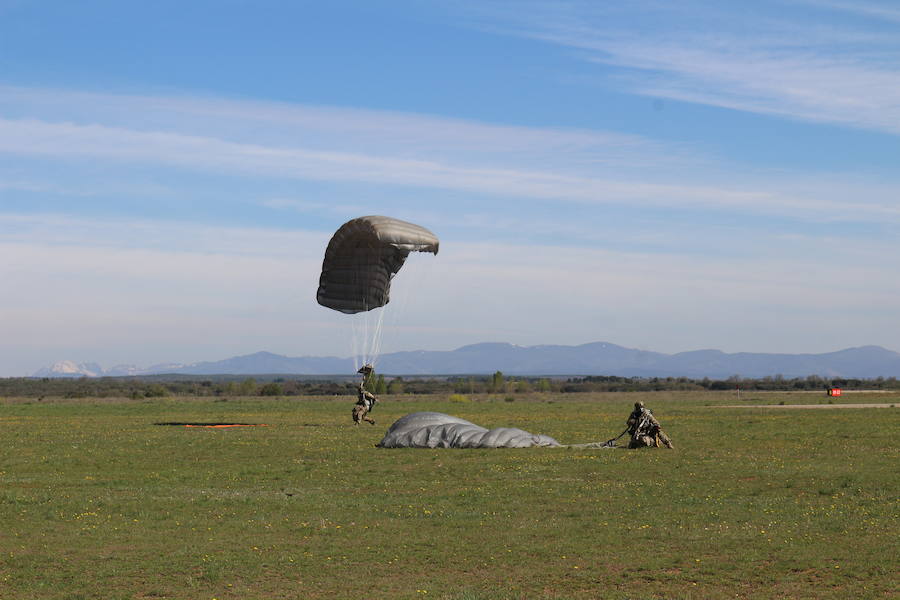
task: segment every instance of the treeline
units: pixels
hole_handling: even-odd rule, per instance
[[[652,391],[675,390],[703,390],[718,391],[735,390],[758,391],[825,391],[832,388],[851,390],[900,390],[900,382],[896,377],[867,379],[853,378],[827,378],[815,375],[795,378],[787,378],[781,375],[769,376],[761,378],[744,378],[736,375],[725,379],[719,380],[707,378],[693,379],[685,377],[647,378],[635,378],[611,376],[592,376],[569,380],[561,391]]]
[[[269,380],[250,377],[239,379],[219,378],[215,379],[178,377],[168,379],[163,376],[155,376],[151,378],[132,377],[70,378],[14,378],[0,379],[0,397],[97,398],[126,397],[136,399],[175,396],[212,397],[263,396],[299,396],[344,394],[352,392],[356,386],[350,382],[303,380],[277,377]]]
[[[648,377],[593,376],[562,378],[538,377],[509,377],[498,371],[489,376],[443,377],[387,377],[373,374],[366,382],[366,388],[376,394],[433,394],[437,393],[514,395],[537,393],[559,393],[733,390],[760,391],[814,391],[832,388],[878,390],[900,390],[900,382],[895,377],[870,379],[835,379],[812,376],[797,378],[778,376],[759,378],[744,378],[735,376],[722,380],[679,377]],[[348,377],[329,379],[298,378],[267,376],[240,378],[231,375],[214,378],[179,376],[175,377],[156,376],[147,378],[135,377],[81,378],[0,378],[0,397],[57,398],[97,398],[126,397],[135,399],[177,396],[208,397],[268,396],[318,396],[355,394],[358,380]]]

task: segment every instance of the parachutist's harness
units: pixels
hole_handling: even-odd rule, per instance
[[[640,419],[636,421],[629,433],[633,436],[647,432],[649,434],[653,426],[649,415],[649,411],[646,413],[642,413]]]
[[[358,400],[356,404],[359,405],[364,406],[367,412],[371,412],[374,407],[374,405],[377,401],[377,398],[372,394],[364,389],[360,389],[358,396]]]
[[[628,422],[629,426],[628,433],[632,436],[644,434],[656,425],[655,421],[650,410],[646,408],[641,408],[641,409],[633,411],[629,417]]]

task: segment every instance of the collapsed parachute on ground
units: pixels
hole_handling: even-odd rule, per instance
[[[359,313],[383,306],[388,303],[391,279],[401,268],[410,252],[429,252],[437,255],[440,242],[435,235],[421,226],[385,216],[366,216],[351,220],[340,227],[330,240],[325,253],[317,296],[317,300],[320,305],[348,314]]]
[[[498,428],[489,430],[462,419],[441,413],[433,412],[420,412],[409,414],[399,419],[390,427],[378,446],[385,448],[507,448],[544,447],[558,447],[561,445],[554,439],[545,435],[537,435],[515,428]]]

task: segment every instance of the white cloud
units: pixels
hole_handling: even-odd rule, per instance
[[[663,75],[648,77],[649,83],[632,81],[634,90],[644,94],[747,111],[779,115],[806,120],[840,124],[900,135],[900,70],[876,67],[859,61],[798,54],[794,52],[759,52],[755,54],[729,53],[710,48],[687,47],[675,45],[644,46],[637,52],[630,48],[615,47],[612,58],[598,58],[593,60],[654,71]]]
[[[614,204],[683,207],[710,207],[764,214],[784,214],[817,218],[840,217],[897,219],[897,206],[873,203],[849,205],[843,202],[823,201],[813,197],[789,196],[771,191],[676,183],[669,184],[568,174],[562,172],[464,165],[423,159],[418,160],[352,153],[269,146],[167,132],[150,132],[97,125],[0,119],[0,152],[24,156],[48,156],[79,160],[102,159],[116,163],[142,162],[219,172],[295,179],[348,181],[439,188],[503,196],[572,202],[590,205]]]
[[[882,36],[854,31],[849,25],[837,26],[808,12],[803,19],[764,13],[762,9],[745,11],[738,21],[732,13],[727,18],[714,7],[680,4],[676,7],[642,2],[630,8],[643,14],[639,23],[654,23],[653,18],[668,18],[669,27],[655,30],[618,17],[621,9],[598,9],[595,5],[579,3],[535,3],[536,12],[491,10],[490,17],[513,33],[580,50],[588,60],[625,69],[621,81],[628,90],[642,94],[806,120],[874,130],[895,135],[900,134],[900,32]],[[893,21],[898,14],[892,9],[874,5],[850,5],[839,2],[812,2],[822,7],[852,10]]]
[[[523,158],[562,154],[566,161],[576,157],[596,163],[621,165],[632,163],[651,153],[660,163],[678,162],[677,146],[660,144],[639,136],[610,132],[574,129],[526,127],[492,124],[453,118],[387,111],[194,97],[136,96],[0,86],[0,115],[6,109],[22,111],[46,121],[105,125],[109,127],[150,132],[178,132],[188,136],[211,137],[235,142],[256,143],[277,148],[303,146],[316,148],[321,151],[354,148],[370,153],[409,159],[423,154],[445,159],[459,154],[489,156],[496,160],[504,156]]]
[[[886,5],[856,1],[852,2],[845,2],[829,0],[799,0],[810,5],[822,8],[835,10],[873,18],[895,23],[900,23],[900,10],[894,5]]]
[[[395,314],[383,351],[448,348],[479,341],[507,341],[524,344],[589,342],[603,340],[670,352],[709,345],[727,350],[810,351],[872,342],[900,348],[900,339],[881,325],[900,319],[896,302],[900,289],[893,258],[882,245],[855,249],[857,255],[842,261],[840,249],[816,251],[814,239],[792,259],[770,254],[738,258],[715,254],[699,257],[565,247],[462,242],[444,238],[441,253],[399,273],[394,285]],[[287,232],[262,228],[216,228],[147,221],[104,221],[6,215],[0,221],[0,254],[16,258],[0,264],[5,291],[0,300],[0,357],[8,375],[27,373],[57,359],[96,360],[104,364],[208,360],[264,349],[291,355],[351,355],[350,333],[345,316],[322,308],[313,300],[326,238],[317,233]],[[797,324],[812,315],[831,323],[828,336],[817,334],[815,344],[799,334]],[[153,231],[157,240],[134,244]]]
[[[101,251],[105,248],[162,250],[239,257],[243,256],[296,257],[304,249],[323,247],[329,236],[321,232],[289,231],[258,227],[220,227],[174,221],[105,218],[96,219],[58,214],[43,214],[39,215],[0,213],[0,242],[25,244],[38,242],[48,247],[63,246],[92,247]],[[152,268],[151,264],[135,261],[136,265]]]
[[[549,203],[570,202],[579,205],[688,209],[705,208],[749,214],[783,216],[821,222],[846,219],[876,222],[898,220],[897,185],[879,187],[856,180],[851,194],[834,193],[839,186],[787,181],[783,174],[746,171],[743,180],[734,177],[735,166],[717,162],[682,145],[661,144],[641,137],[594,131],[504,126],[423,115],[208,98],[135,96],[9,87],[0,87],[0,152],[20,161],[37,160],[34,171],[0,170],[0,189],[95,195],[128,195],[126,169],[146,166],[220,176],[241,175],[247,179],[376,184],[384,187],[425,188],[482,196],[483,206],[508,211],[511,201],[528,200]],[[735,87],[756,85],[766,89],[802,65],[776,69],[750,52],[742,60],[760,71],[760,76],[741,79],[745,72],[701,46],[691,49],[632,41],[580,32],[577,40],[560,37],[561,43],[611,49],[613,60],[643,68],[659,67],[668,74],[687,69],[709,79],[733,78]],[[269,208],[326,214],[353,213],[367,204],[311,196],[300,199],[263,194],[253,200]],[[101,169],[88,183],[74,176],[50,183],[38,180],[50,160]],[[721,102],[727,102],[725,87],[676,85],[676,78],[651,79],[666,95],[715,93]],[[131,181],[134,196],[172,197],[178,195],[164,177]],[[747,103],[757,96],[734,92],[735,102]],[[30,118],[3,118],[3,111],[31,114]],[[759,110],[774,110],[762,91]]]

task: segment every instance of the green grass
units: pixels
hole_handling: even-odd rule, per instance
[[[384,398],[373,413],[379,425],[354,427],[349,414],[355,398],[110,401],[2,401],[0,409],[0,599],[146,599],[436,598],[449,600],[546,599],[896,598],[898,557],[898,442],[900,412],[896,409],[797,410],[712,407],[736,403],[733,393],[659,393],[651,394],[516,395],[449,403],[447,396]],[[444,411],[487,427],[515,426],[569,443],[601,441],[617,435],[637,398],[651,406],[676,445],[676,450],[381,450],[373,447],[396,417],[419,410]],[[163,421],[232,421],[266,423],[268,428],[194,429],[153,425]],[[760,394],[757,403],[810,403],[809,394]],[[900,395],[856,395],[851,401],[898,403]]]

